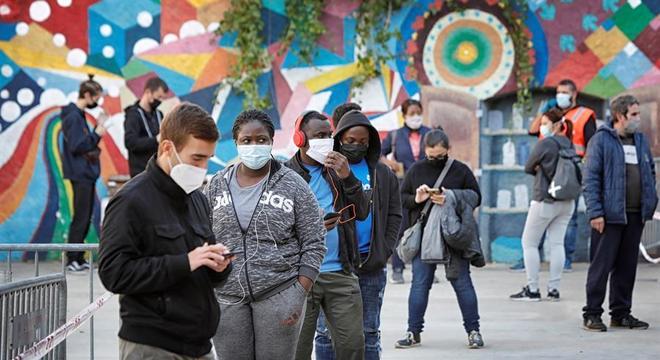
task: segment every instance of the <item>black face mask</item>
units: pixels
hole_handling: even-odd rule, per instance
[[[443,155],[445,156],[441,156],[432,158],[427,158],[427,161],[430,165],[441,168],[447,163],[448,159],[448,155]]]
[[[160,105],[162,102],[160,100],[156,99],[154,99],[149,105],[152,111],[156,110]]]
[[[94,102],[94,103],[86,105],[86,108],[89,109],[93,109],[97,107],[98,107],[98,102]]]
[[[368,146],[361,144],[342,144],[340,149],[340,153],[347,157],[348,161],[351,163],[357,163],[361,161],[367,155],[368,151]]]

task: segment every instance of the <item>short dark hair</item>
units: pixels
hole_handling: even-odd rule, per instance
[[[328,117],[321,113],[317,111],[309,111],[304,115],[300,124],[300,128],[302,129],[302,127],[308,123],[313,119],[317,119],[323,121],[328,120]]]
[[[219,133],[215,122],[208,112],[199,106],[188,102],[183,102],[173,108],[165,117],[161,125],[160,133],[162,140],[171,140],[178,149],[184,146],[188,138],[191,134],[194,138],[211,142],[216,142],[219,138]]]
[[[562,79],[558,84],[558,86],[569,86],[573,92],[577,91],[577,87],[574,81],[570,79]]]
[[[274,125],[269,115],[265,112],[261,110],[253,109],[249,109],[240,113],[235,120],[232,129],[232,135],[234,140],[237,140],[239,132],[242,126],[250,122],[255,121],[260,122],[267,129],[272,141],[274,137],[275,132]]]
[[[346,103],[342,104],[335,108],[333,112],[332,118],[333,124],[336,127],[339,122],[344,115],[349,112],[355,110],[360,111],[362,110],[361,106],[355,103],[349,102],[350,103]]]
[[[442,130],[438,129],[433,129],[427,133],[424,137],[424,143],[425,147],[434,147],[440,145],[446,149],[449,149],[449,138],[446,133]]]
[[[616,114],[620,114],[626,117],[628,112],[629,107],[636,104],[639,105],[639,101],[635,97],[631,95],[621,95],[612,100],[610,106],[612,114],[613,123],[617,123],[618,121]]]
[[[144,91],[148,90],[152,92],[156,91],[160,88],[161,90],[162,88],[164,92],[166,92],[170,91],[165,81],[158,77],[153,77],[148,79],[145,85],[144,90]]]
[[[419,110],[423,110],[421,102],[417,100],[409,98],[402,103],[401,108],[403,115],[406,115],[410,106],[416,105],[417,106],[421,109]]]
[[[101,94],[103,90],[101,85],[93,79],[95,74],[88,74],[88,79],[80,84],[79,89],[78,98],[84,98],[85,93],[89,93],[91,96],[95,96]]]

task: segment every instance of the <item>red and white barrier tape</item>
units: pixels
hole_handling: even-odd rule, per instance
[[[73,317],[69,321],[40,341],[13,359],[18,360],[26,360],[39,359],[47,354],[68,337],[68,335],[74,332],[98,310],[107,303],[107,302],[114,294],[110,292],[106,292]]]

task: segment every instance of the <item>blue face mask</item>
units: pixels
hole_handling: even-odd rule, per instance
[[[238,145],[237,148],[238,154],[241,161],[244,165],[253,170],[258,170],[264,167],[271,158],[272,145]]]
[[[566,109],[570,107],[572,103],[571,96],[570,94],[558,93],[556,96],[557,105],[562,109]]]

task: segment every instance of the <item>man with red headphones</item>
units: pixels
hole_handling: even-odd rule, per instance
[[[299,151],[285,165],[295,171],[308,182],[319,203],[320,211],[324,212],[324,220],[327,233],[325,238],[327,251],[320,269],[320,273],[307,298],[307,309],[297,349],[296,359],[310,359],[319,312],[323,310],[334,341],[334,349],[338,359],[364,359],[363,313],[361,294],[356,271],[360,261],[354,223],[354,219],[365,220],[369,214],[369,199],[360,181],[351,171],[349,161],[343,154],[333,151],[334,141],[332,137],[333,129],[328,118],[317,111],[307,111],[300,115],[295,124],[293,140]]]

